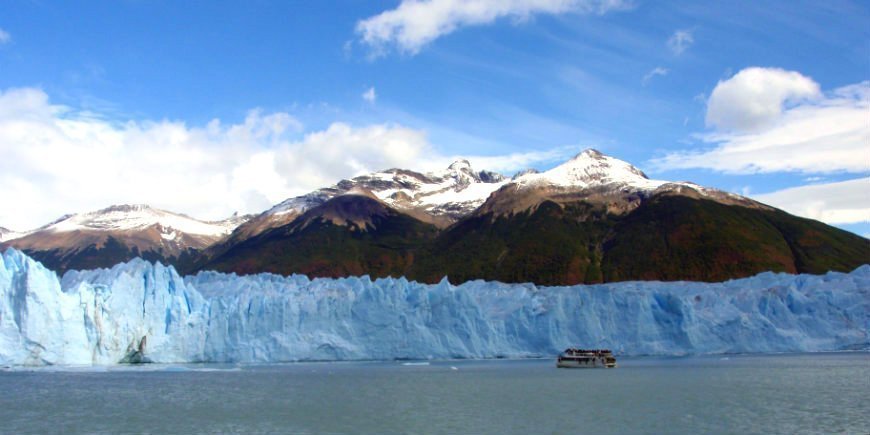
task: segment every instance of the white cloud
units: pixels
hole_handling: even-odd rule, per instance
[[[630,6],[629,2],[622,0],[402,0],[399,6],[358,22],[356,29],[363,42],[373,49],[376,54],[382,54],[392,45],[402,52],[416,54],[425,45],[442,36],[454,32],[458,27],[488,24],[500,18],[509,17],[520,21],[528,19],[535,14],[556,14],[569,12],[602,14],[612,10],[624,9]]]
[[[257,212],[290,196],[331,184],[342,178],[385,167],[414,165],[430,148],[423,132],[395,125],[377,125],[358,128],[336,122],[325,130],[299,137],[301,124],[289,114],[251,111],[241,124],[225,124],[216,119],[204,126],[191,126],[175,121],[142,121],[112,122],[61,106],[51,104],[47,95],[39,89],[25,88],[0,92],[0,196],[0,221],[6,228],[27,229],[46,223],[64,213],[91,210],[115,203],[146,203],[201,218],[218,219],[236,211]]]
[[[810,78],[793,71],[787,71],[776,68],[767,68],[751,67],[743,70],[727,80],[720,81],[714,89],[708,101],[706,124],[723,130],[750,131],[757,130],[767,127],[782,115],[784,103],[796,104],[809,99],[818,98],[821,94],[819,85]]]
[[[694,38],[691,30],[677,30],[667,41],[667,45],[674,55],[680,55],[694,43]]]
[[[190,126],[178,121],[109,121],[99,115],[53,104],[42,90],[33,88],[0,90],[0,219],[0,225],[18,230],[27,230],[44,224],[66,213],[94,210],[111,204],[143,203],[205,219],[220,219],[236,211],[247,213],[259,212],[289,197],[334,184],[341,179],[372,171],[394,167],[422,170],[444,169],[453,158],[441,154],[430,144],[424,131],[394,124],[356,126],[335,122],[323,130],[303,134],[301,123],[288,113],[252,110],[241,123],[227,124],[214,120],[203,126]],[[548,160],[557,154],[551,151],[514,154],[500,157],[467,157],[480,169],[509,170]]]
[[[656,67],[643,76],[642,83],[645,87],[653,77],[658,76],[665,76],[670,72],[667,68],[660,67]]]
[[[696,136],[706,145],[705,149],[676,151],[651,162],[660,170],[702,168],[735,174],[780,172],[785,171],[812,173],[850,172],[859,173],[870,171],[870,123],[867,118],[870,111],[870,81],[839,88],[823,94],[815,82],[797,73],[773,69],[751,68],[742,71],[729,80],[719,83],[709,99],[707,115],[708,123],[719,130]]]
[[[7,43],[11,41],[11,36],[8,32],[1,28],[0,29],[0,45],[6,44]]]
[[[374,103],[376,101],[377,97],[376,91],[374,87],[370,87],[369,89],[365,91],[362,95],[362,98],[366,101],[370,103]]]
[[[307,190],[330,185],[342,179],[377,170],[394,167],[417,167],[419,161],[430,155],[435,153],[428,141],[424,132],[403,126],[384,124],[356,128],[344,123],[334,123],[325,130],[307,134],[301,141],[290,144],[276,154],[276,166],[279,172],[285,174],[292,173],[295,180]]]
[[[849,224],[870,222],[870,177],[840,182],[810,185],[786,189],[766,194],[754,195],[753,198],[759,201],[782,209],[796,215],[818,220],[830,224]]]

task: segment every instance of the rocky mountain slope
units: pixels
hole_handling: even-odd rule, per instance
[[[591,149],[545,172],[527,171],[508,179],[495,173],[474,170],[467,161],[457,161],[442,171],[424,174],[399,168],[364,175],[287,200],[254,217],[237,217],[221,222],[206,222],[145,206],[116,206],[95,212],[66,216],[37,230],[0,243],[0,247],[17,247],[57,271],[108,266],[137,257],[168,262],[185,274],[210,269],[247,274],[265,272],[332,277],[357,275],[402,276],[425,282],[437,282],[447,275],[454,283],[477,279],[557,285],[635,280],[675,280],[720,281],[770,271],[809,273],[851,270],[870,261],[870,240],[816,221],[800,218],[742,196],[690,183],[649,179],[642,171],[628,163]]]
[[[234,245],[231,249],[201,265],[200,269],[230,270],[240,273],[268,272],[286,274],[289,269],[309,275],[335,277],[356,275],[397,276],[410,275],[416,261],[415,252],[438,234],[436,226],[399,211],[379,200],[373,194],[357,191],[336,196],[304,213],[287,225],[271,229]]]
[[[16,238],[21,236],[22,234],[12,230],[2,227],[0,227],[0,242]]]
[[[543,173],[531,172],[486,185],[493,191],[474,211],[458,214],[458,220],[445,229],[384,198],[388,195],[350,189],[321,203],[322,210],[339,207],[335,202],[367,203],[352,215],[301,214],[288,224],[244,241],[243,246],[231,247],[209,259],[199,268],[244,273],[267,271],[284,274],[305,273],[317,276],[343,276],[364,273],[376,276],[399,275],[427,282],[436,282],[446,275],[456,282],[479,279],[558,285],[635,280],[688,280],[715,281],[748,276],[768,270],[796,273],[819,273],[831,270],[849,271],[870,261],[870,242],[863,238],[809,219],[799,218],[741,196],[689,183],[652,180],[632,165],[589,149],[561,165]],[[383,229],[393,229],[395,224],[404,229],[398,238],[391,232],[387,243]],[[358,224],[384,218],[390,218],[373,228]]]
[[[226,241],[226,246],[216,247],[219,252],[238,242],[255,236],[270,229],[288,224],[308,210],[324,203],[334,197],[354,191],[366,191],[392,208],[439,227],[446,227],[472,212],[484,202],[491,192],[505,184],[505,177],[494,172],[474,170],[467,160],[458,160],[442,171],[423,173],[402,169],[390,169],[359,176],[349,180],[342,180],[335,185],[285,200],[239,226]]]
[[[54,270],[80,269],[106,267],[138,257],[184,266],[192,264],[202,250],[224,238],[248,218],[236,216],[217,222],[204,222],[183,215],[161,210],[145,205],[118,205],[87,213],[67,215],[49,224],[21,236],[4,241],[0,247],[16,247]]]

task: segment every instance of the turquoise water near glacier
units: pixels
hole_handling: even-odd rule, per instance
[[[419,366],[393,362],[310,363],[238,366],[206,365],[10,370],[0,372],[0,433],[422,433],[602,433],[846,433],[865,434],[870,432],[870,353],[852,353],[712,356],[683,358],[620,358],[618,370],[557,370],[552,360],[441,361]]]

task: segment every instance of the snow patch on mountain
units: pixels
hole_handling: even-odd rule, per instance
[[[349,180],[343,180],[333,186],[285,200],[264,213],[259,219],[264,220],[271,216],[277,217],[283,215],[300,215],[338,195],[362,191],[374,195],[377,199],[398,210],[420,210],[436,216],[446,216],[454,220],[470,213],[484,202],[491,193],[504,185],[507,181],[502,175],[487,171],[475,171],[467,160],[456,160],[446,170],[423,173],[400,169],[390,169],[359,176]],[[277,218],[276,222],[284,222]]]
[[[276,205],[264,213],[266,215],[272,215],[277,216],[289,214],[301,214],[310,209],[322,204],[332,197],[335,193],[331,191],[325,192],[326,188],[303,195],[287,199]]]
[[[510,182],[519,189],[543,188],[572,193],[587,191],[596,193],[609,192],[613,193],[626,192],[639,193],[645,196],[657,194],[675,194],[701,197],[728,204],[734,204],[751,207],[763,207],[763,205],[739,195],[685,181],[671,181],[650,179],[641,170],[627,162],[606,155],[594,149],[586,149],[570,160],[545,172],[529,171],[515,175]]]
[[[2,242],[15,239],[30,234],[27,232],[20,232],[14,231],[0,226],[0,242]]]
[[[182,279],[173,268],[136,259],[109,269],[66,273],[62,279],[19,251],[9,249],[0,258],[0,365],[111,364],[140,357],[156,362],[260,362],[412,358],[471,358],[549,356],[568,346],[608,347],[623,355],[675,355],[707,353],[820,351],[868,348],[870,316],[870,265],[848,273],[830,273],[820,276],[765,273],[750,278],[719,283],[671,282],[632,282],[587,286],[555,287],[475,281],[455,286],[445,280],[432,286],[393,278],[372,281],[368,277],[310,280],[303,276],[284,277],[270,274],[240,276],[206,272]]]
[[[155,225],[161,226],[164,239],[170,240],[174,239],[175,230],[187,234],[214,237],[221,237],[230,233],[240,224],[244,222],[247,218],[236,215],[226,220],[213,222],[201,221],[182,214],[174,213],[139,204],[141,205],[117,205],[96,211],[65,216],[39,230],[59,233],[86,230],[111,231],[122,231],[139,230]]]
[[[543,184],[563,187],[578,188],[586,188],[616,183],[642,190],[653,190],[669,182],[660,180],[651,180],[640,170],[627,162],[605,155],[594,149],[587,149],[568,161],[547,171],[540,173],[528,173],[515,178],[514,182],[520,185],[538,185]]]

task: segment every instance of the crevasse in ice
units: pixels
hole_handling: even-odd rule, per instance
[[[546,356],[570,346],[607,347],[622,355],[675,355],[709,353],[815,351],[868,348],[870,321],[870,265],[848,273],[830,273],[820,276],[765,273],[750,278],[718,283],[670,282],[631,282],[586,286],[555,287],[475,281],[453,286],[445,280],[432,286],[394,278],[371,280],[367,277],[310,280],[303,276],[254,275],[242,277],[208,271],[182,279],[172,267],[135,260],[107,269],[68,272],[62,279],[19,251],[9,249],[0,258],[0,365],[85,364],[116,364],[141,348],[147,359],[156,362],[267,362],[313,360],[476,358]]]

